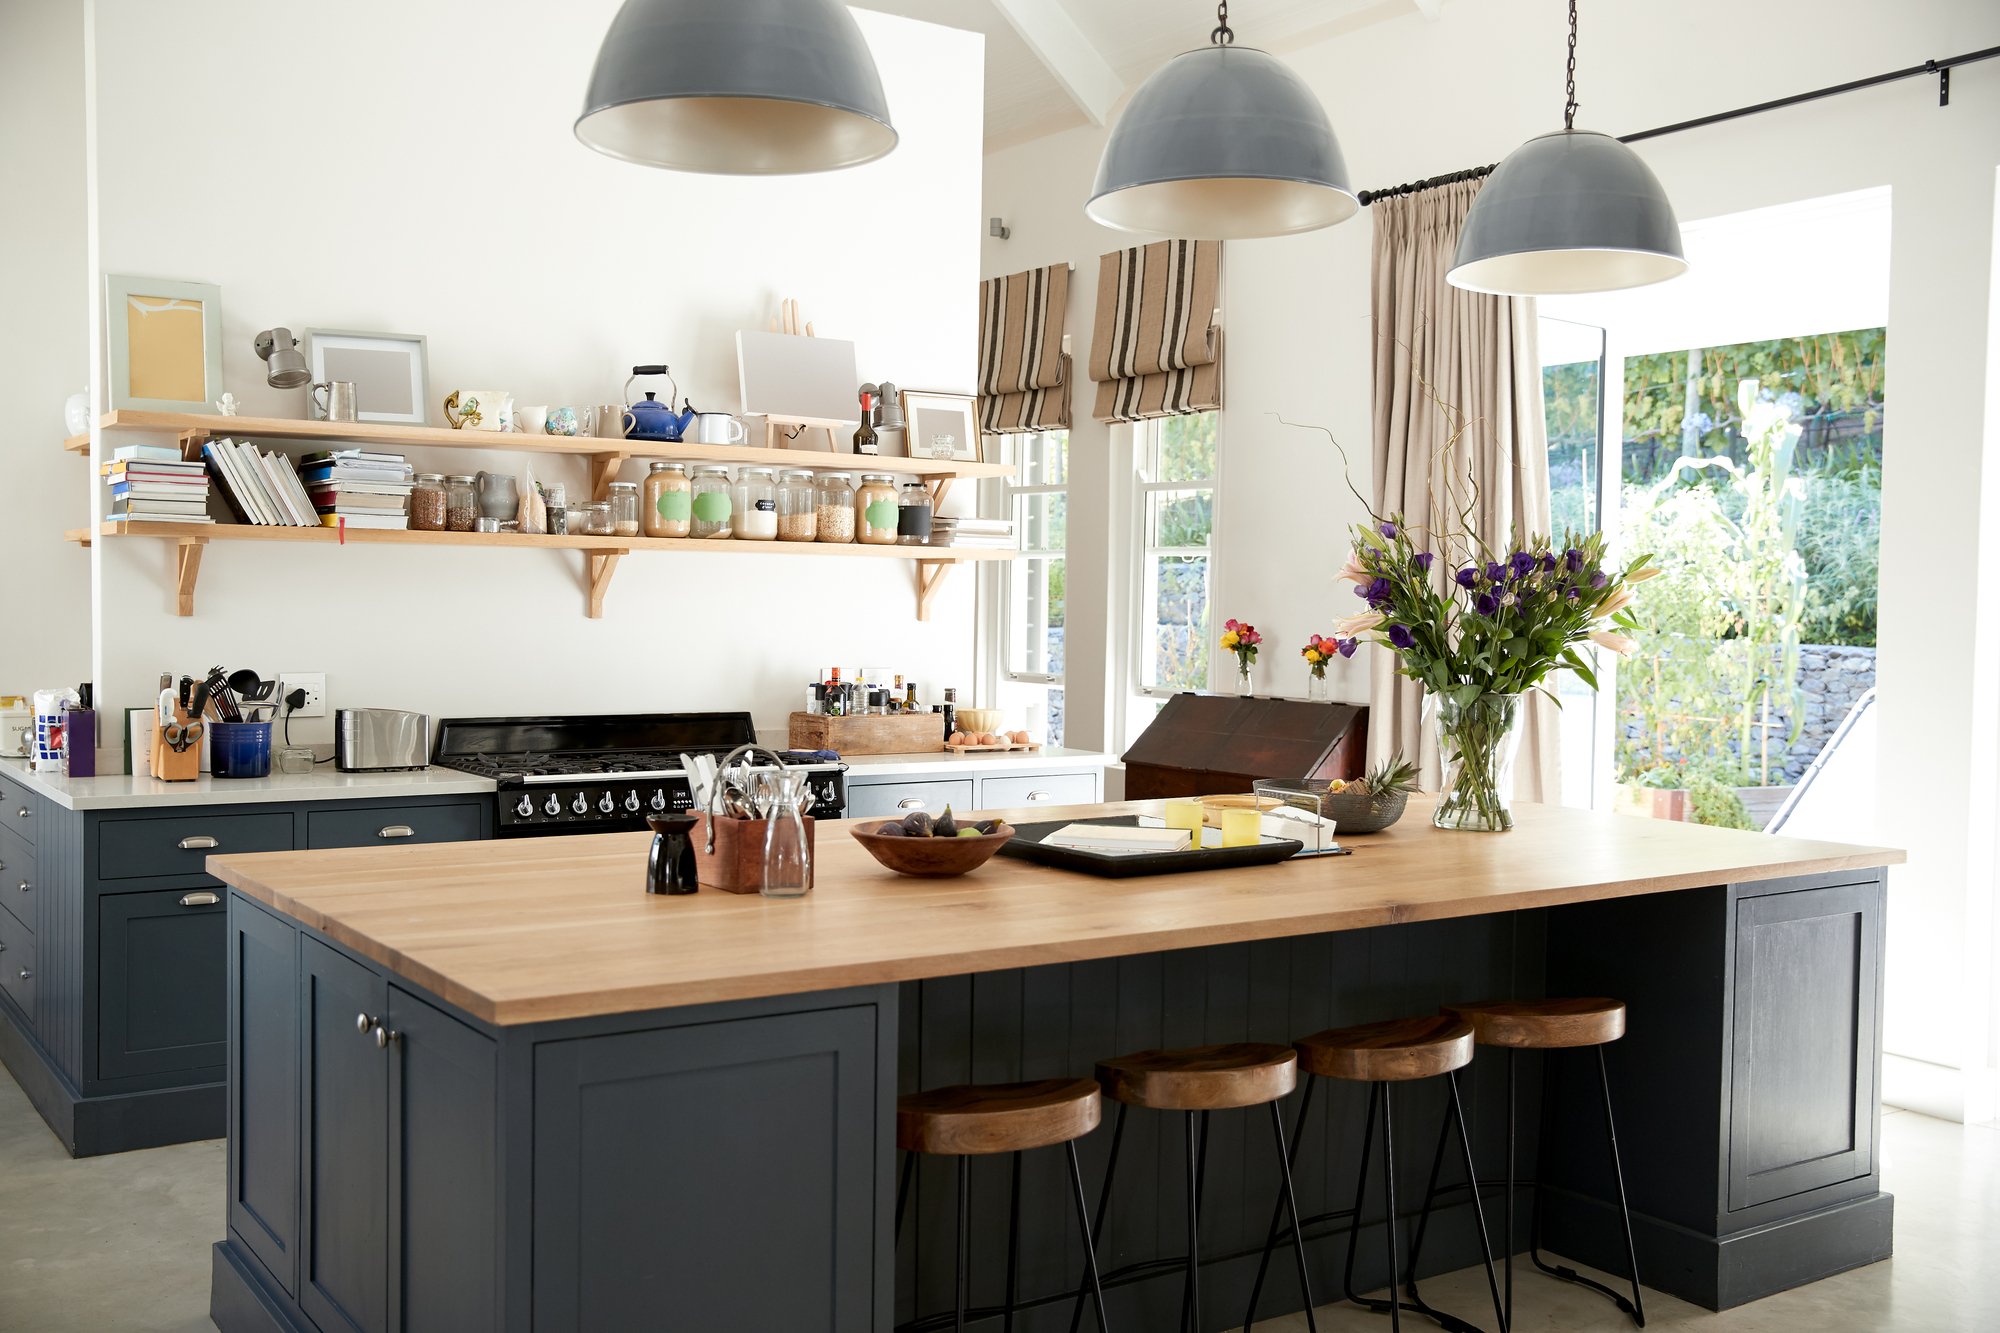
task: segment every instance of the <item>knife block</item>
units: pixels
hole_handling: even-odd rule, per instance
[[[715,828],[714,852],[705,852],[711,815],[700,813],[689,836],[694,850],[700,887],[717,889],[736,894],[759,894],[763,884],[763,849],[769,821],[720,816],[712,818]],[[808,816],[803,819],[808,857],[809,880],[816,879],[815,820]]]
[[[151,773],[157,779],[168,781],[191,781],[200,777],[201,745],[200,736],[183,750],[177,751],[167,742],[164,729],[156,724],[153,729],[151,752]],[[176,722],[185,725],[190,719],[185,710],[175,705],[174,714]]]

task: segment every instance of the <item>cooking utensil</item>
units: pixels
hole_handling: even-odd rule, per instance
[[[214,701],[219,721],[234,723],[242,722],[244,717],[222,668],[218,665],[211,668],[204,685],[210,699]]]
[[[252,669],[239,669],[228,674],[227,684],[240,701],[259,702],[269,699],[276,685],[276,681],[263,679]]]

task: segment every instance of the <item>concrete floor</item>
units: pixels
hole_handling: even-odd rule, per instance
[[[206,1315],[211,1245],[224,1231],[224,1145],[213,1141],[82,1160],[69,1159],[4,1069],[0,1069],[0,1332],[99,1333],[114,1329],[213,1333]],[[1648,1329],[1692,1329],[1707,1333],[1864,1333],[2000,1329],[2000,1128],[1960,1126],[1907,1112],[1884,1115],[1884,1177],[1897,1199],[1896,1258],[1717,1315],[1648,1291]],[[1601,1297],[1533,1273],[1516,1272],[1516,1328],[1530,1332],[1623,1333],[1632,1327]],[[1476,1322],[1492,1323],[1482,1272],[1470,1269],[1425,1282],[1426,1299]],[[1386,1330],[1386,1320],[1349,1307],[1327,1306],[1317,1312],[1321,1330]],[[1302,1314],[1258,1324],[1263,1333],[1288,1333],[1306,1328]],[[1415,1318],[1410,1328],[1435,1327]]]

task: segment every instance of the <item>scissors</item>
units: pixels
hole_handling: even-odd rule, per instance
[[[187,717],[186,723],[176,719],[174,693],[169,689],[162,690],[159,702],[160,723],[163,739],[176,753],[183,752],[200,741],[205,730],[200,711],[206,706],[207,687],[205,682],[198,690],[189,676],[180,680],[179,705],[181,714]]]

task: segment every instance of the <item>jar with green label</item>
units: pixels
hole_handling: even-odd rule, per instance
[[[657,461],[652,463],[644,485],[641,517],[644,536],[661,538],[684,538],[690,536],[692,507],[692,487],[684,465],[676,462]]]
[[[706,465],[697,468],[691,482],[691,535],[695,538],[730,538],[733,534],[733,489],[727,468],[721,465]]]
[[[862,544],[893,545],[898,543],[899,508],[898,497],[893,477],[886,474],[864,473],[855,496],[857,539]]]

